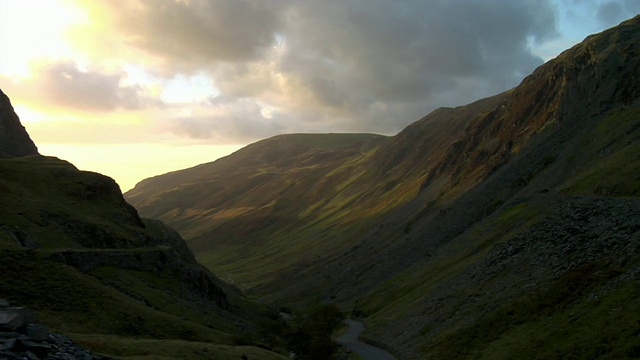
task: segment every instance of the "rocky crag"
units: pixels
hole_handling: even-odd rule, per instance
[[[273,314],[267,307],[248,301],[236,288],[221,281],[209,270],[198,263],[181,236],[158,220],[141,219],[136,210],[125,201],[119,187],[113,179],[96,173],[80,171],[71,164],[56,158],[39,155],[30,141],[5,97],[1,107],[0,145],[3,151],[0,160],[0,297],[33,310],[6,309],[0,316],[8,319],[8,331],[2,333],[2,358],[55,359],[94,359],[92,355],[75,346],[73,341],[93,351],[116,357],[145,356],[161,356],[165,358],[225,359],[246,353],[254,358],[281,359],[283,355],[260,348],[255,323]],[[33,313],[53,331],[53,336],[39,325],[31,325]]]
[[[52,360],[106,360],[108,357],[96,356],[78,345],[69,338],[63,335],[50,332],[47,327],[37,322],[35,313],[30,309],[19,307],[11,307],[8,301],[0,298],[0,358],[6,360],[33,360],[37,359]]]
[[[0,90],[0,156],[17,156],[38,155],[37,148],[22,125],[12,106],[8,97]]]

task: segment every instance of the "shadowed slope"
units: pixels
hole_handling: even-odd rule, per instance
[[[256,348],[235,349],[237,332],[246,332],[247,341],[252,342],[250,333],[256,332],[254,321],[268,315],[268,310],[247,300],[236,289],[225,284],[197,262],[180,236],[159,221],[139,219],[135,210],[125,202],[116,184],[112,179],[93,173],[79,171],[68,163],[54,158],[34,156],[0,160],[0,273],[0,297],[37,311],[41,321],[56,331],[70,334],[75,340],[96,351],[123,356],[151,354],[167,355],[159,350],[162,339],[180,340],[171,351],[176,358],[191,357],[191,348],[197,344],[197,349],[209,348],[210,353],[195,358],[238,358],[243,352],[274,359],[279,356]]]
[[[573,352],[579,357],[636,357],[640,302],[631,295],[637,290],[638,251],[640,120],[640,16],[613,28],[593,36],[540,67],[513,90],[465,106],[435,111],[391,139],[356,151],[335,147],[331,162],[302,151],[310,161],[268,162],[244,167],[249,159],[233,154],[219,163],[248,170],[239,179],[217,170],[197,179],[187,170],[148,180],[126,195],[146,214],[151,213],[180,228],[199,259],[222,276],[247,289],[248,293],[271,303],[293,304],[317,296],[340,302],[360,315],[368,315],[369,335],[393,345],[409,358],[496,358],[531,357],[541,350],[549,359]],[[232,183],[240,183],[240,190],[198,209],[187,200]],[[162,182],[175,181],[172,196],[166,196]],[[606,313],[608,305],[625,310],[619,313]],[[617,331],[624,335],[618,341],[611,337]],[[591,324],[601,330],[596,334],[590,330]]]
[[[54,331],[68,334],[78,342],[96,351],[115,356],[161,356],[165,358],[236,359],[245,353],[255,358],[278,359],[284,356],[255,347],[261,344],[256,332],[256,321],[272,315],[266,308],[249,301],[234,287],[227,285],[198,263],[182,238],[160,221],[141,219],[135,209],[127,203],[114,180],[96,173],[80,171],[69,163],[55,158],[37,155],[25,156],[20,144],[4,143],[13,157],[0,157],[0,280],[0,298],[20,306],[26,306],[36,311],[40,320]],[[0,138],[14,136],[6,127],[0,127]],[[239,332],[244,332],[242,345],[255,345],[238,347]],[[170,351],[164,343],[167,339],[173,341]],[[24,131],[13,113],[17,126]]]

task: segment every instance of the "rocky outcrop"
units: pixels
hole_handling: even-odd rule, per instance
[[[110,267],[147,272],[155,274],[167,272],[179,279],[182,287],[182,297],[196,301],[213,302],[218,308],[225,309],[230,307],[225,293],[221,287],[213,281],[214,275],[197,263],[189,263],[182,258],[177,251],[168,247],[161,247],[155,249],[149,248],[120,250],[110,249],[92,251],[90,250],[71,250],[57,253],[52,255],[53,259],[74,267],[85,273],[89,273],[94,269],[100,267]]]
[[[264,306],[250,302],[236,288],[227,285],[198,263],[180,235],[159,221],[140,218],[135,208],[126,202],[117,183],[105,175],[79,170],[68,162],[52,157],[40,156],[18,119],[7,97],[0,92],[0,229],[0,295],[38,311],[43,321],[57,331],[70,334],[107,334],[137,341],[139,336],[148,341],[178,339],[182,342],[230,343],[223,334],[231,336],[234,331],[254,331],[254,320],[263,317]],[[98,359],[64,336],[51,333],[41,325],[34,324],[33,312],[14,308],[2,311],[10,305],[0,300],[0,359]],[[114,351],[87,341],[92,351]],[[210,355],[216,358],[227,350],[221,348]],[[149,355],[138,349],[131,349],[132,355]]]
[[[18,157],[38,154],[37,148],[22,125],[10,102],[9,98],[0,89],[0,156]]]
[[[640,270],[637,259],[640,252],[640,199],[572,196],[549,193],[521,199],[519,205],[540,208],[549,213],[544,219],[501,244],[497,244],[483,260],[472,263],[457,275],[442,281],[430,291],[421,303],[409,311],[407,317],[371,335],[401,350],[406,358],[424,358],[424,354],[414,353],[410,344],[418,340],[435,347],[442,338],[440,334],[470,331],[467,329],[480,329],[483,323],[506,312],[508,321],[501,331],[514,327],[535,317],[538,312],[552,312],[550,308],[569,308],[577,303],[583,305],[599,298],[604,299],[619,288],[638,281]],[[454,241],[455,246],[476,247],[475,237],[463,235]],[[432,256],[433,261],[444,261],[453,254],[449,248],[444,247]],[[513,308],[524,309],[530,307],[521,318],[508,312]],[[581,316],[586,317],[594,315],[584,310]]]
[[[30,309],[19,307],[10,307],[8,301],[0,299],[0,359],[13,360],[21,360],[25,359],[32,360],[40,359],[53,360],[79,359],[86,360],[98,360],[106,358],[93,355],[78,345],[69,338],[59,334],[49,332],[47,327],[36,322],[35,313]]]

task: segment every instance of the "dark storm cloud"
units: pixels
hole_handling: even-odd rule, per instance
[[[636,0],[611,0],[600,4],[597,10],[596,15],[597,18],[603,26],[613,26],[633,15],[640,13],[640,3]]]
[[[211,122],[219,125],[205,126],[206,117],[200,117],[192,124],[183,119],[185,134],[195,137],[213,136],[209,130],[228,122],[234,133],[256,134],[250,124],[254,121],[259,134],[273,135],[268,131],[321,129],[393,133],[439,106],[460,105],[513,87],[543,61],[531,51],[531,46],[556,38],[556,8],[547,0],[411,0],[399,1],[377,0],[314,1],[310,0],[187,0],[183,1],[121,0],[100,3],[94,17],[111,21],[114,32],[124,43],[159,59],[167,78],[187,70],[207,73],[223,98],[230,116],[209,117]],[[243,111],[234,108],[248,103],[268,105],[287,115],[279,120],[279,126],[264,126],[263,120],[256,116],[240,120]]]
[[[278,26],[278,17],[272,2],[259,0],[191,0],[185,1],[159,0],[111,0],[97,4],[92,4],[94,16],[102,21],[111,22],[112,30],[121,36],[123,41],[130,45],[166,59],[169,67],[177,65],[192,67],[219,61],[243,61],[258,57],[273,43],[275,30]]]
[[[533,42],[542,42],[557,36],[554,9],[545,1],[424,1],[410,1],[396,2],[371,0],[339,2],[302,2],[291,5],[286,14],[284,36],[288,47],[279,69],[282,73],[299,78],[315,96],[318,101],[326,106],[353,111],[351,115],[355,122],[377,121],[371,116],[382,117],[388,115],[390,124],[377,128],[386,131],[399,129],[398,123],[405,125],[423,114],[418,113],[442,105],[459,105],[483,96],[488,96],[516,85],[522,78],[543,62],[533,55],[529,46]],[[395,111],[372,113],[371,105],[381,101],[387,102]],[[448,98],[441,98],[443,93],[448,94]]]

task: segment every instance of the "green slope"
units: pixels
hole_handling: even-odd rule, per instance
[[[268,315],[268,310],[245,299],[236,289],[221,282],[214,275],[197,263],[179,236],[159,221],[140,220],[135,209],[125,202],[115,181],[98,174],[79,171],[69,163],[53,158],[37,156],[0,159],[0,296],[11,303],[36,310],[39,320],[55,331],[71,335],[75,340],[96,352],[124,358],[151,355],[166,358],[236,359],[244,353],[261,358],[275,359],[286,357],[254,347],[261,342],[256,335],[252,346],[245,346],[246,341],[238,342],[240,331],[246,332],[243,338],[250,339],[255,330],[255,321]]]
[[[264,140],[214,163],[145,180],[125,196],[146,216],[154,215],[179,229],[202,263],[257,298],[276,305],[294,305],[320,297],[367,316],[368,336],[386,342],[408,358],[558,358],[637,357],[638,301],[631,296],[637,289],[640,205],[638,197],[640,118],[640,47],[640,16],[593,36],[536,70],[515,89],[459,108],[438,109],[392,138],[323,147],[301,147],[295,135]]]
[[[145,216],[154,216],[173,223],[182,234],[190,239],[190,246],[197,254],[199,260],[213,269],[226,280],[247,286],[247,280],[256,274],[248,273],[246,280],[244,270],[254,268],[246,265],[264,264],[260,281],[264,283],[266,275],[275,280],[282,280],[281,268],[298,263],[300,251],[308,251],[310,237],[304,234],[336,221],[344,221],[343,211],[355,197],[351,192],[352,184],[366,174],[361,165],[384,144],[389,141],[387,137],[365,134],[297,134],[276,137],[254,144],[224,159],[183,171],[144,181],[126,195],[128,200],[134,203]],[[317,247],[324,247],[321,240],[312,241]],[[274,230],[280,232],[278,238],[270,235]],[[336,195],[325,196],[336,191]]]

